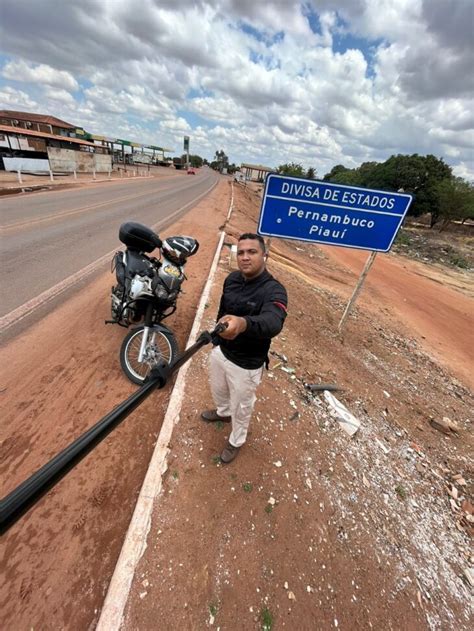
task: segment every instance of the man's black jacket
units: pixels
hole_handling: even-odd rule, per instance
[[[229,274],[225,281],[218,314],[218,319],[225,315],[233,315],[243,317],[247,320],[247,329],[233,340],[227,340],[220,338],[218,342],[225,357],[240,367],[248,369],[255,369],[261,367],[267,359],[272,337],[276,336],[282,329],[287,311],[287,293],[285,288],[265,269],[260,275],[247,281],[240,271],[236,271]]]

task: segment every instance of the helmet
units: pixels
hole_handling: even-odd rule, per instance
[[[168,260],[177,265],[183,265],[186,261],[187,257],[191,256],[197,252],[199,247],[198,241],[188,236],[175,236],[173,237],[168,237],[162,241],[162,250],[164,255]]]

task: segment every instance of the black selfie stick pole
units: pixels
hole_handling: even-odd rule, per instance
[[[197,341],[169,366],[165,361],[153,367],[147,380],[138,390],[115,408],[92,427],[16,488],[0,501],[0,535],[3,534],[45,494],[56,484],[108,435],[117,426],[156,389],[160,389],[165,386],[170,376],[175,372],[203,346],[211,342],[214,336],[224,329],[225,325],[219,325],[211,332],[202,332]]]

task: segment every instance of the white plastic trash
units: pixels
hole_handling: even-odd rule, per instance
[[[324,392],[324,396],[334,415],[342,428],[349,436],[353,436],[357,432],[360,427],[360,421],[353,415],[347,409],[338,399],[332,395],[329,391],[325,390]]]

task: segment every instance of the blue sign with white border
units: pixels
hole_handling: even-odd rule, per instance
[[[259,234],[345,247],[383,252],[388,252],[413,199],[409,194],[389,192],[292,177],[271,173],[266,178],[258,229]]]

